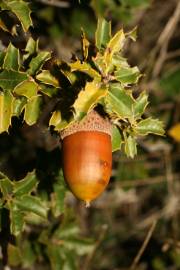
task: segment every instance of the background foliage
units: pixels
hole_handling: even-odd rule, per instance
[[[8,129],[11,123],[9,131],[0,135],[0,170],[4,173],[0,173],[0,222],[1,226],[0,239],[1,248],[0,257],[0,266],[12,269],[80,269],[135,269],[136,265],[138,269],[180,269],[179,232],[179,135],[179,28],[180,6],[177,0],[170,1],[165,4],[163,0],[153,1],[142,0],[100,1],[33,1],[32,2],[9,0],[0,2],[0,26],[1,44],[0,63],[1,67],[0,80],[1,93],[0,98],[0,132]],[[102,15],[112,21],[113,33],[123,26],[127,32],[138,24],[138,38],[136,43],[127,43],[124,52],[132,66],[138,66],[144,75],[140,80],[140,85],[135,88],[137,98],[144,89],[148,89],[150,103],[145,116],[153,115],[164,121],[168,136],[161,138],[152,136],[146,139],[142,137],[139,138],[138,156],[133,160],[126,158],[120,151],[114,154],[114,162],[111,182],[108,189],[88,210],[70,194],[64,183],[61,170],[61,153],[59,139],[55,131],[47,129],[51,111],[56,109],[59,101],[57,92],[62,81],[55,78],[57,70],[49,60],[52,51],[52,57],[70,62],[71,54],[77,52],[80,58],[81,49],[80,38],[82,25],[89,41],[93,41],[97,18]],[[138,260],[133,261],[149,231],[151,235],[148,245]],[[47,71],[53,68],[53,74]],[[24,108],[25,114],[21,114]]]

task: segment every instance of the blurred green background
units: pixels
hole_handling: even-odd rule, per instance
[[[81,48],[80,39],[82,26],[89,39],[93,41],[97,18],[102,16],[111,21],[114,31],[122,27],[128,32],[137,25],[137,42],[130,42],[127,46],[124,53],[131,65],[137,65],[144,74],[134,93],[138,93],[144,89],[148,90],[150,104],[146,113],[150,113],[164,122],[166,133],[165,137],[148,136],[148,138],[139,140],[138,154],[136,158],[132,160],[127,158],[119,151],[114,153],[112,177],[107,190],[87,209],[67,191],[61,185],[60,194],[66,193],[65,203],[56,219],[50,217],[48,223],[31,216],[22,236],[16,239],[10,233],[8,227],[8,213],[4,210],[1,216],[0,253],[0,270],[5,263],[9,269],[66,270],[123,270],[127,269],[150,270],[180,270],[180,144],[180,6],[179,1],[149,0],[97,0],[85,1],[37,0],[30,3],[34,25],[30,31],[33,37],[39,39],[41,49],[51,50],[55,57],[68,61],[75,52],[80,53]],[[13,125],[9,134],[3,133],[0,137],[0,170],[17,180],[22,178],[35,167],[40,180],[39,191],[45,201],[53,189],[53,181],[63,178],[60,171],[61,161],[61,147],[57,134],[53,133],[48,130],[44,119],[37,125],[30,127],[13,118]],[[23,47],[27,37],[23,34],[16,36],[12,36],[0,30],[1,47],[6,47],[10,40],[19,47]],[[146,238],[148,244],[139,253]]]

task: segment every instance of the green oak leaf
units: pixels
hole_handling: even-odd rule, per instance
[[[108,69],[112,61],[113,55],[121,51],[124,45],[125,41],[126,40],[125,35],[122,29],[116,33],[110,40],[107,45],[107,47],[104,54],[104,61],[106,64],[106,68]]]
[[[3,70],[0,74],[0,87],[4,90],[12,90],[20,83],[28,78],[27,74],[24,72],[15,71],[11,70]]]
[[[31,12],[28,3],[25,2],[21,0],[16,0],[12,1],[8,1],[6,4],[9,10],[11,10],[17,17],[20,21],[22,25],[24,31],[27,32],[30,26],[32,26],[32,22],[30,14]]]
[[[70,66],[72,72],[75,71],[79,71],[85,73],[90,76],[90,77],[95,78],[95,79],[100,81],[101,78],[99,73],[94,69],[86,62],[82,62],[82,64],[80,60],[77,60],[77,61],[73,63],[69,63],[68,65]]]
[[[132,84],[133,84],[137,83],[140,77],[141,76],[138,68],[137,67],[133,67],[131,68],[119,68],[119,69],[115,71],[114,76],[115,74],[115,79],[125,85]]]
[[[107,108],[108,106],[109,110],[116,114],[118,118],[123,119],[123,118],[127,118],[131,119],[133,116],[133,105],[135,101],[134,100],[132,96],[118,84],[114,84],[116,85],[111,85],[110,89],[109,89],[106,98],[105,96],[105,101],[107,104]]]
[[[3,68],[7,70],[13,70],[18,71],[19,69],[20,61],[19,50],[10,43],[8,47],[7,48],[6,53],[4,59]]]
[[[125,152],[128,157],[134,158],[134,157],[137,153],[137,145],[136,140],[133,136],[129,135],[126,139],[125,137]]]
[[[27,103],[27,99],[26,98],[22,96],[23,97],[16,98],[13,103],[13,116],[15,116],[19,117],[25,107],[26,103]]]
[[[14,201],[16,205],[19,209],[21,211],[26,212],[32,212],[44,218],[48,217],[47,216],[47,211],[49,210],[45,206],[40,199],[40,198],[30,195],[24,195],[24,196],[14,199]]]
[[[38,84],[31,78],[32,79],[26,80],[17,85],[14,89],[14,93],[18,94],[16,95],[24,96],[29,99],[32,98],[32,97],[37,95],[38,89]]]
[[[144,112],[149,102],[148,101],[148,96],[145,91],[143,91],[136,100],[136,101],[133,108],[135,117],[138,118],[142,117],[141,116]]]
[[[103,86],[99,83],[95,81],[91,81],[93,82],[87,82],[85,88],[82,90],[80,92],[76,100],[73,105],[73,107],[75,111],[75,119],[81,120],[88,112],[91,109],[98,103],[99,99],[106,95],[107,94],[107,90],[105,86]]]
[[[135,132],[139,135],[148,135],[146,134],[152,133],[158,135],[162,135],[160,136],[164,135],[163,123],[157,119],[149,118],[142,120],[138,123],[134,129]]]
[[[35,172],[30,172],[32,173],[28,173],[25,178],[19,181],[15,181],[14,184],[13,194],[17,197],[24,195],[29,194],[37,187],[38,183],[37,178]]]
[[[5,175],[3,179],[0,179],[0,189],[2,193],[5,198],[12,194],[13,190],[13,186],[14,186],[12,181],[10,181]]]
[[[64,179],[62,171],[60,171],[60,172],[56,180],[58,180],[54,183],[53,188],[54,192],[52,193],[51,200],[51,204],[53,213],[56,218],[64,212],[64,202],[67,189],[65,185]]]
[[[0,133],[5,132],[3,131],[8,131],[9,127],[11,124],[11,118],[13,115],[13,106],[14,98],[10,92],[8,91],[4,92],[0,92]]]
[[[44,94],[50,97],[52,97],[58,94],[59,90],[60,89],[46,84],[40,83],[39,86],[39,91]]]
[[[51,125],[55,127],[54,130],[56,131],[60,131],[68,127],[74,120],[74,118],[72,117],[68,120],[70,121],[63,119],[62,120],[61,112],[59,111],[54,111],[52,114],[52,115],[49,121],[49,126],[51,126]]]
[[[112,152],[116,151],[121,149],[121,147],[123,140],[122,142],[122,138],[119,128],[117,126],[113,125],[112,132]]]
[[[32,59],[29,65],[28,74],[33,75],[34,75],[39,71],[46,61],[50,59],[51,55],[51,54],[52,53],[43,51],[39,53],[38,54],[36,57],[32,58]]]
[[[36,78],[36,79],[45,84],[51,85],[55,87],[59,87],[59,81],[51,74],[49,70],[42,70],[42,72],[37,75]]]
[[[111,37],[111,22],[107,22],[105,19],[101,18],[99,18],[98,21],[97,27],[95,35],[95,42],[96,46],[100,51],[103,48],[105,48]]]
[[[10,227],[11,233],[16,236],[17,236],[23,231],[24,227],[24,216],[22,212],[13,200],[13,201],[8,204],[8,207],[10,211],[10,218],[11,222]]]
[[[23,58],[24,62],[26,60],[31,56],[35,55],[38,51],[38,40],[35,41],[31,36],[28,40],[28,41],[25,48],[25,55],[24,53]]]
[[[29,99],[27,104],[25,105],[25,109],[24,118],[25,122],[29,125],[32,125],[36,123],[39,117],[40,113],[41,105],[42,101],[42,97],[39,95],[35,96],[34,96]]]

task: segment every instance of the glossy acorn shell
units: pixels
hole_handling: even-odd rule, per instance
[[[64,138],[62,144],[63,170],[65,179],[74,195],[78,198],[86,202],[86,205],[89,205],[90,201],[96,198],[103,192],[107,185],[109,181],[111,175],[112,159],[112,155],[111,136],[105,132],[95,131],[79,131]]]

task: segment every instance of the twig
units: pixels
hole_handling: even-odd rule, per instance
[[[175,10],[173,14],[170,18],[160,36],[157,42],[157,47],[160,48],[161,48],[160,53],[160,54],[157,60],[153,71],[153,75],[154,77],[158,76],[160,72],[164,62],[166,59],[168,45],[170,40],[173,35],[179,20],[180,16],[180,2],[179,0]]]
[[[180,49],[177,49],[177,50],[169,52],[166,56],[166,60],[167,58],[168,60],[173,58],[178,57],[180,56]]]
[[[68,8],[70,5],[70,3],[66,1],[63,1],[59,0],[61,1],[55,0],[36,0],[36,1],[41,3],[47,5],[53,6],[61,8]]]
[[[172,164],[171,155],[169,151],[167,151],[169,152],[165,151],[164,156],[165,161],[166,177],[168,188],[168,190],[171,196],[172,195],[174,194],[173,183],[174,178],[173,175],[172,168]]]
[[[157,220],[154,220],[149,230],[143,243],[136,256],[133,261],[132,266],[131,264],[130,270],[132,270],[136,269],[137,265],[143,254],[152,236],[152,235],[157,223]]]
[[[156,184],[163,183],[167,181],[167,176],[164,175],[160,176],[144,179],[146,180],[135,180],[129,181],[125,180],[123,184],[123,182],[121,179],[121,184],[117,185],[120,187],[134,187],[147,185],[151,185]],[[176,173],[178,174],[174,174],[169,177],[173,177],[173,179],[179,179],[180,175],[180,174]],[[170,180],[171,182],[171,179]]]
[[[98,239],[97,240],[97,241],[92,252],[87,256],[84,264],[82,268],[82,270],[88,270],[90,266],[91,261],[98,247],[102,241],[105,235],[108,228],[108,227],[109,226],[106,225],[102,226],[102,229]]]

